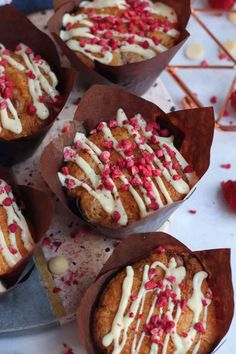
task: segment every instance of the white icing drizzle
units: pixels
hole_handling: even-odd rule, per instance
[[[98,28],[95,35],[91,32],[91,28],[94,26],[93,17],[87,14],[83,13],[76,15],[66,13],[63,17],[62,23],[65,28],[70,23],[70,28],[61,30],[60,35],[61,39],[65,41],[71,50],[82,53],[92,60],[96,60],[104,64],[108,64],[112,62],[114,49],[107,42],[106,46],[95,43],[85,43],[81,44],[80,40],[81,38],[94,39],[103,39],[103,36],[106,31]],[[134,53],[139,55],[146,59],[150,59],[160,53],[164,52],[169,49],[160,43],[156,43],[150,38],[146,36],[142,36],[126,31],[125,34],[119,32],[114,29],[110,28],[107,30],[112,33],[112,38],[119,41],[119,49],[115,50],[115,52],[127,53]],[[129,9],[129,4],[127,4],[125,0],[96,0],[92,1],[84,1],[80,3],[80,8],[96,10],[110,8],[117,8],[121,10]],[[154,4],[152,1],[147,1],[148,5],[145,9],[151,13],[166,18],[171,23],[177,23],[177,17],[175,11],[168,6],[159,2]],[[164,32],[169,36],[173,38],[177,38],[180,32],[173,28],[167,29],[163,26],[159,24],[157,31],[160,32]],[[111,13],[104,13],[98,15],[99,18],[112,17]],[[139,42],[143,43],[145,40],[151,48],[142,47]],[[71,25],[79,24],[80,27],[70,29]],[[123,23],[127,23],[130,21],[125,18],[122,18]],[[132,38],[137,43],[131,43],[128,41]]]
[[[130,353],[135,354],[142,353],[142,344],[146,335],[143,330],[138,341],[138,331],[142,330],[140,316],[143,312],[145,304],[146,295],[151,292],[153,293],[153,299],[145,322],[149,324],[158,302],[159,294],[167,290],[171,290],[175,295],[175,302],[169,296],[166,313],[161,307],[158,315],[160,319],[166,316],[173,325],[171,330],[166,334],[162,348],[161,353],[166,354],[170,338],[175,346],[174,354],[187,354],[196,338],[197,332],[194,328],[195,323],[201,320],[201,315],[204,329],[206,329],[207,315],[208,308],[212,301],[204,298],[201,289],[203,281],[207,278],[208,274],[202,270],[195,274],[193,280],[193,292],[192,297],[188,300],[187,305],[193,313],[193,320],[191,326],[187,331],[187,337],[183,337],[177,333],[177,325],[181,315],[182,311],[180,304],[181,298],[181,289],[180,285],[186,276],[186,270],[184,266],[178,267],[175,258],[171,257],[168,266],[158,261],[150,265],[146,264],[143,269],[143,275],[142,282],[136,297],[129,306],[130,297],[131,299],[134,277],[134,270],[130,265],[126,269],[126,276],[123,282],[121,298],[118,309],[115,315],[110,332],[103,337],[102,343],[106,348],[113,344],[113,349],[112,354],[117,354],[121,353],[125,346],[128,336],[128,332],[135,318],[139,315],[136,325]],[[145,285],[149,282],[149,271],[158,267],[165,271],[165,276],[163,280],[163,289],[156,288],[148,291]],[[149,354],[158,354],[159,346],[156,342],[152,342]],[[201,344],[202,334],[199,340],[194,346],[193,353],[197,354]],[[168,280],[168,277],[174,277],[175,281],[173,283]],[[206,302],[206,306],[203,307],[202,302],[203,298]]]
[[[118,223],[125,226],[128,222],[128,217],[116,186],[109,173],[106,178],[111,187],[111,191],[104,185],[102,177],[110,163],[110,156],[108,156],[108,160],[104,162],[100,157],[103,152],[97,145],[92,142],[82,133],[77,133],[74,140],[75,147],[79,143],[80,148],[88,153],[95,163],[100,172],[98,175],[86,160],[79,156],[76,149],[69,148],[70,154],[67,154],[68,146],[64,150],[64,154],[68,155],[65,159],[66,162],[71,161],[75,163],[81,168],[87,178],[81,181],[68,174],[66,175],[60,172],[58,174],[61,184],[65,187],[71,189],[81,187],[98,200],[102,207],[109,215],[113,215],[117,211],[120,217]],[[133,127],[122,109],[117,110],[117,117],[116,124],[121,128],[126,129],[130,136],[134,136],[134,140],[138,147],[143,153],[147,152],[153,155],[153,160],[151,163],[151,170],[159,169],[161,175],[149,177],[145,177],[146,181],[151,185],[152,197],[157,204],[157,208],[165,205],[161,198],[161,194],[165,197],[167,205],[173,202],[170,194],[163,181],[163,177],[179,194],[187,194],[190,190],[188,183],[186,183],[180,175],[178,181],[173,178],[176,174],[176,170],[172,169],[172,159],[168,153],[168,149],[175,153],[175,157],[178,162],[181,169],[184,169],[188,164],[174,146],[173,141],[173,137],[164,138],[155,135],[165,160],[170,165],[165,167],[163,162],[156,156],[148,141],[152,136],[152,132],[146,131],[147,124],[140,114],[135,116],[143,135],[141,136],[139,132]],[[136,189],[130,182],[123,171],[119,167],[119,178],[123,184],[128,186],[127,190],[131,193],[139,209],[141,219],[154,211],[150,206],[152,202],[150,198],[148,189],[140,176],[139,172],[135,173],[135,178],[138,182]],[[127,157],[125,151],[120,146],[118,141],[116,140],[106,122],[101,122],[101,127],[104,143],[112,143],[112,149],[119,153],[125,163],[131,161],[136,158],[133,154]],[[185,174],[187,179],[192,182],[194,173]],[[139,143],[144,135],[146,139],[146,143]],[[72,185],[68,186],[70,180],[72,181]],[[89,178],[91,185],[87,182]]]
[[[16,203],[13,195],[11,191],[8,191],[9,186],[4,180],[0,179],[0,206],[3,207],[7,215],[7,223],[10,227],[9,230],[10,247],[7,246],[6,239],[0,226],[0,250],[7,264],[12,268],[18,261],[22,259],[22,256],[17,246],[16,236],[15,232],[12,232],[10,225],[16,225],[21,231],[21,238],[23,242],[25,250],[30,251],[33,247],[34,243],[29,230],[28,226],[24,217]],[[11,205],[6,205],[6,199],[11,201]]]
[[[40,98],[44,96],[44,91],[54,102],[59,94],[56,88],[58,81],[55,75],[51,70],[48,64],[42,59],[35,59],[34,53],[24,44],[20,43],[15,52],[15,53],[23,57],[24,65],[23,65],[15,59],[11,57],[10,53],[8,54],[4,46],[0,43],[0,59],[6,60],[8,64],[21,72],[31,72],[32,77],[28,76],[28,86],[30,94],[32,98],[32,103],[36,110],[35,114],[41,119],[44,120],[48,118],[50,113],[45,103],[41,102]],[[0,114],[2,126],[3,128],[16,134],[20,134],[23,130],[20,118],[17,112],[10,97],[5,99],[0,95]],[[0,79],[1,76],[5,77],[5,67],[0,64]],[[46,75],[49,77],[51,82],[47,81]]]

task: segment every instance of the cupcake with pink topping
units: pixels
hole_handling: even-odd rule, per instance
[[[190,0],[174,1],[163,0],[158,2],[150,0],[94,0],[90,1],[64,0],[55,1],[56,12],[49,21],[48,27],[63,52],[68,58],[74,68],[80,72],[80,80],[86,89],[93,84],[117,84],[134,93],[141,95],[150,88],[158,76],[181,47],[189,35],[186,28],[190,15]]]
[[[66,13],[63,17],[62,22],[63,28],[60,32],[60,37],[67,45],[71,50],[75,51],[79,58],[87,65],[94,68],[94,61],[113,66],[117,66],[146,60],[165,52],[176,44],[180,36],[177,14],[173,8],[161,2],[129,0],[95,0],[91,1],[81,1],[76,12]]]

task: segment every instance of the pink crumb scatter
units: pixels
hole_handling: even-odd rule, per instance
[[[221,164],[220,167],[224,169],[230,169],[231,168],[231,164],[229,163],[225,163],[227,164]]]
[[[160,246],[156,248],[155,251],[156,253],[163,254],[167,251],[166,250],[164,247]]]
[[[197,213],[197,211],[192,209],[188,210],[188,213],[193,214],[193,215]]]
[[[216,96],[212,96],[210,99],[210,102],[213,104],[217,103],[217,97]]]
[[[66,125],[62,128],[62,132],[65,133],[69,131],[69,125],[68,124]]]
[[[58,293],[62,291],[62,289],[58,287],[54,287],[53,289],[53,293]]]

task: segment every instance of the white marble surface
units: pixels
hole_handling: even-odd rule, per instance
[[[236,144],[236,133],[223,133],[216,130],[212,150],[211,166],[206,176],[204,177],[193,196],[176,212],[175,218],[171,226],[170,233],[188,246],[194,250],[227,247],[232,248],[232,268],[234,272],[233,276],[234,284],[236,284],[236,274],[234,270],[236,269],[236,216],[228,210],[223,201],[220,189],[221,180],[236,179],[236,156],[235,152]],[[66,353],[63,346],[64,342],[74,351],[69,354],[85,354],[78,342],[75,322],[65,326],[34,335],[28,336],[0,339],[0,354],[62,354]],[[209,97],[215,95],[211,88],[215,87],[218,96],[223,97],[227,88],[226,76],[221,74],[222,78],[220,86],[213,80],[210,85],[205,85],[204,81],[193,75],[184,74],[189,75],[195,90],[198,93],[204,98],[203,103],[209,105]],[[231,328],[227,335],[225,344],[219,349],[218,354],[224,354],[235,353],[235,344],[236,322],[234,318]],[[166,73],[162,74],[162,80],[170,92],[174,101],[179,109],[183,93],[175,86]],[[190,30],[193,34],[191,41],[200,41],[203,36],[192,22],[190,24]],[[231,27],[227,29],[221,27],[221,34],[225,40],[235,36],[235,28]],[[209,51],[213,59],[217,54],[215,47],[206,44],[205,48]],[[232,163],[231,169],[227,170],[219,166],[224,163]],[[175,59],[175,63],[182,62],[184,56],[180,53]],[[194,215],[188,213],[188,209],[196,209],[197,213]],[[215,32],[219,31],[218,26],[214,20],[211,26],[215,26]],[[157,100],[156,94],[152,94],[148,98]],[[228,74],[227,79],[231,80],[233,73]],[[166,104],[158,99],[160,105]]]

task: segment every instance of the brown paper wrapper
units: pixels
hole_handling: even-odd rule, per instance
[[[30,252],[8,272],[2,276],[0,276],[0,280],[7,286],[7,292],[11,291],[15,286],[31,259],[34,253],[40,246],[41,242],[50,226],[53,215],[53,204],[51,196],[47,193],[28,186],[18,185],[16,180],[11,170],[6,167],[0,166],[0,178],[6,181],[12,187],[13,193],[17,200],[17,204],[19,205],[19,201],[22,201],[25,207],[22,211],[30,229],[35,245],[32,251]],[[28,274],[26,273],[21,281],[21,282],[26,279]],[[0,296],[5,294],[7,293],[0,293]]]
[[[35,53],[41,55],[49,64],[57,76],[59,81],[58,89],[62,97],[62,103],[51,115],[46,126],[45,126],[38,132],[32,135],[8,141],[0,139],[0,163],[4,165],[12,165],[22,161],[32,155],[43,139],[51,127],[59,113],[61,112],[72,89],[76,75],[72,69],[61,68],[60,61],[56,48],[53,42],[49,37],[34,26],[27,18],[27,17],[12,5],[6,5],[0,9],[0,42],[8,49],[15,50],[15,48],[20,41],[32,48]]]
[[[85,293],[80,303],[77,313],[78,330],[80,341],[86,350],[87,354],[99,354],[93,343],[93,335],[91,329],[91,325],[95,308],[102,292],[107,283],[120,271],[126,266],[145,258],[154,249],[160,245],[167,249],[174,249],[177,253],[186,252],[195,255],[209,274],[208,283],[214,294],[214,299],[217,311],[216,312],[217,326],[220,330],[221,334],[217,341],[212,344],[211,352],[215,349],[227,332],[230,326],[234,312],[234,293],[232,283],[230,260],[230,249],[219,249],[193,252],[178,240],[166,233],[158,232],[157,233],[137,234],[131,235],[117,246],[113,253],[104,266],[97,278],[96,282],[91,285]]]
[[[81,129],[81,124],[87,133],[92,129],[97,127],[99,121],[107,121],[116,115],[117,110],[122,107],[126,113],[128,117],[133,117],[136,113],[141,113],[145,120],[150,121],[157,120],[164,127],[169,129],[175,137],[174,143],[188,162],[192,165],[200,179],[209,168],[210,158],[210,151],[214,130],[214,117],[212,108],[204,108],[181,111],[168,114],[164,114],[159,107],[150,102],[114,87],[95,85],[87,91],[80,101],[74,117],[74,121],[71,125],[68,132],[53,140],[45,149],[41,157],[40,164],[40,168],[42,176],[50,188],[57,196],[64,205],[70,208],[70,210],[84,220],[83,216],[79,211],[74,202],[67,199],[66,194],[60,184],[57,173],[61,168],[63,163],[63,148],[71,144],[77,131]],[[184,201],[178,201],[158,210],[147,217],[136,222],[129,226],[123,227],[116,230],[97,225],[93,225],[97,230],[106,235],[113,238],[122,238],[132,233],[156,231],[169,217],[177,207],[181,205]],[[199,136],[201,140],[201,144],[199,144]]]
[[[48,22],[48,27],[55,40],[72,65],[80,74],[80,80],[86,89],[95,84],[99,84],[118,85],[133,93],[140,95],[144,94],[152,85],[156,79],[182,46],[189,36],[189,33],[185,30],[191,13],[189,0],[183,0],[179,1],[171,0],[162,0],[162,2],[174,8],[178,16],[179,20],[180,38],[178,42],[175,46],[153,58],[137,63],[127,64],[120,66],[115,66],[105,65],[95,60],[95,70],[91,69],[83,63],[73,51],[69,49],[65,42],[59,37],[59,33],[62,27],[62,19],[64,14],[68,12],[73,12],[74,8],[79,5],[80,0],[75,0],[71,1],[65,0],[56,0],[54,3],[54,7],[57,11]]]

